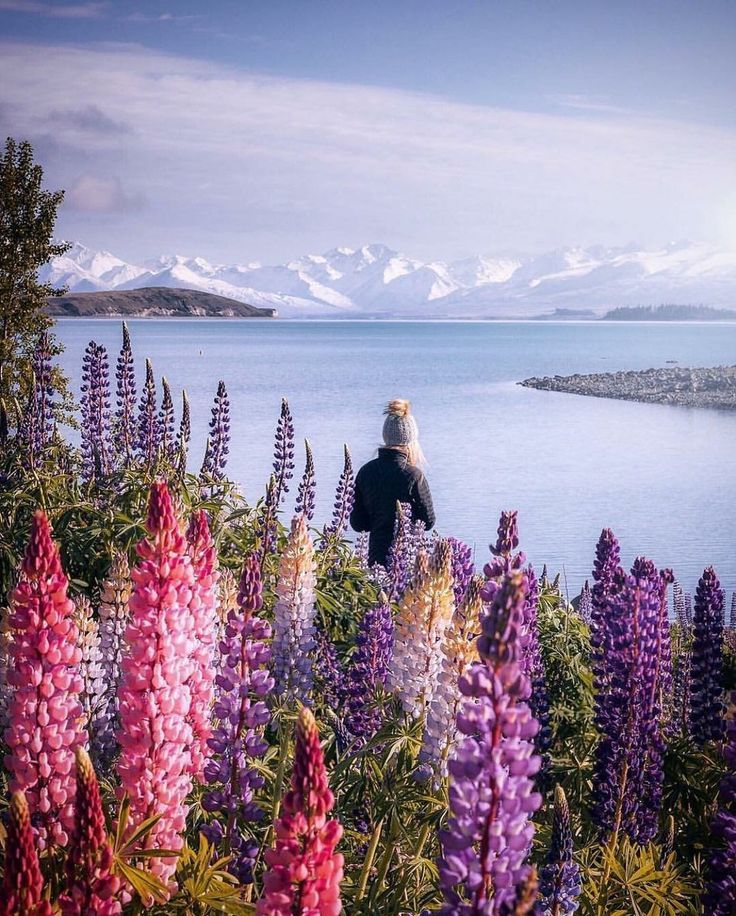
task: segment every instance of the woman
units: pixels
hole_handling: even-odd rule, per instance
[[[435,524],[435,515],[428,483],[420,467],[424,461],[418,438],[418,427],[407,400],[397,399],[390,402],[385,411],[386,418],[383,427],[384,448],[378,448],[378,456],[363,466],[356,475],[354,507],[349,520],[354,531],[369,532],[369,563],[385,564],[392,543],[398,502],[410,504],[413,520],[421,520],[429,531]]]

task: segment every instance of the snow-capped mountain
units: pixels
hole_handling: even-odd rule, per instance
[[[94,251],[77,242],[66,255],[53,260],[44,271],[43,279],[72,292],[153,287],[198,289],[259,306],[276,307],[282,317],[363,317],[464,318],[531,317],[564,308],[602,310],[620,306],[669,302],[736,307],[736,251],[688,241],[646,251],[631,245],[623,248],[568,248],[526,258],[474,257],[452,262],[423,262],[403,255],[381,244],[371,244],[358,249],[336,248],[321,255],[307,255],[284,265],[266,266],[252,262],[239,265],[213,265],[201,257],[165,256],[135,266],[105,251]]]

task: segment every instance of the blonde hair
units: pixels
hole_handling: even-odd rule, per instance
[[[390,401],[384,411],[384,415],[389,416],[394,416],[400,418],[404,418],[410,415],[411,411],[411,404],[409,400],[397,398]]]

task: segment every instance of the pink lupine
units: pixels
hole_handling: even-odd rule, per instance
[[[190,719],[194,737],[192,745],[192,775],[201,780],[205,764],[210,755],[208,741],[211,735],[211,713],[214,696],[214,650],[218,627],[218,586],[219,574],[217,557],[205,510],[199,510],[191,518],[187,533],[187,540],[195,577],[193,600],[191,606],[194,617],[196,644],[194,652],[195,668],[190,684],[192,699]]]
[[[51,916],[52,910],[48,900],[42,899],[43,881],[30,820],[30,814],[26,798],[22,792],[15,792],[10,801],[10,813],[5,844],[5,857],[3,881],[0,890],[0,916]]]
[[[308,708],[302,707],[297,721],[296,744],[291,787],[283,799],[283,813],[274,825],[276,837],[274,848],[267,850],[265,856],[268,869],[263,881],[263,895],[256,906],[256,916],[336,916],[341,912],[340,883],[343,872],[343,855],[334,851],[342,835],[340,821],[326,818],[334,804],[334,796],[329,788],[319,734],[313,714]]]
[[[75,809],[75,825],[66,862],[67,888],[59,899],[62,916],[115,916],[123,911],[117,896],[121,886],[120,879],[112,873],[113,851],[107,833],[100,791],[95,772],[88,754],[83,748],[78,748],[76,758],[76,777],[77,785]]]
[[[117,767],[122,784],[119,793],[129,795],[131,828],[156,815],[161,817],[144,839],[147,847],[179,851],[187,813],[186,798],[192,787],[191,681],[195,670],[196,630],[193,609],[194,570],[167,485],[156,481],[150,491],[147,524],[148,537],[136,545],[140,561],[132,573],[134,586],[130,601],[130,619],[125,633],[126,652],[119,694],[120,742],[121,752]],[[166,882],[174,875],[176,856],[151,858],[151,871]]]
[[[14,632],[10,647],[8,682],[13,692],[8,707],[8,725],[5,736],[9,752],[4,759],[10,773],[9,788],[11,792],[24,792],[36,828],[39,845],[44,849],[50,842],[65,846],[73,821],[73,804],[75,788],[73,768],[75,750],[84,740],[81,724],[82,709],[79,699],[82,687],[79,671],[80,651],[77,645],[77,629],[73,621],[74,605],[67,595],[68,580],[62,569],[58,549],[52,539],[51,527],[45,514],[40,510],[34,514],[30,540],[21,567],[21,579],[11,596],[10,624]]]

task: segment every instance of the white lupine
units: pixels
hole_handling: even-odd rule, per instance
[[[451,552],[448,542],[440,540],[436,545],[430,561],[422,551],[418,555],[412,579],[401,600],[396,624],[394,650],[389,673],[389,686],[397,694],[406,713],[416,718],[423,716],[431,701],[440,671],[442,658],[442,642],[454,610],[453,579],[451,569]]]
[[[92,724],[106,701],[106,692],[101,655],[99,625],[90,602],[86,596],[82,595],[75,599],[74,619],[78,632],[77,643],[81,653],[79,665],[79,673],[82,679],[82,690],[80,697],[83,710],[83,727],[91,730]]]
[[[460,693],[459,680],[473,662],[478,659],[476,639],[480,629],[480,616],[483,605],[480,593],[483,583],[483,576],[474,576],[471,580],[462,603],[453,616],[442,643],[442,654],[440,671],[427,713],[420,761],[431,769],[436,786],[447,774],[447,763],[457,735],[456,720],[461,704],[468,700]]]
[[[272,646],[273,674],[276,682],[274,691],[279,695],[306,702],[313,685],[313,655],[315,644],[315,629],[314,625],[315,607],[316,568],[313,545],[309,535],[306,518],[300,513],[293,518],[286,546],[280,558],[278,578],[276,589],[277,600],[274,609],[274,624]]]

